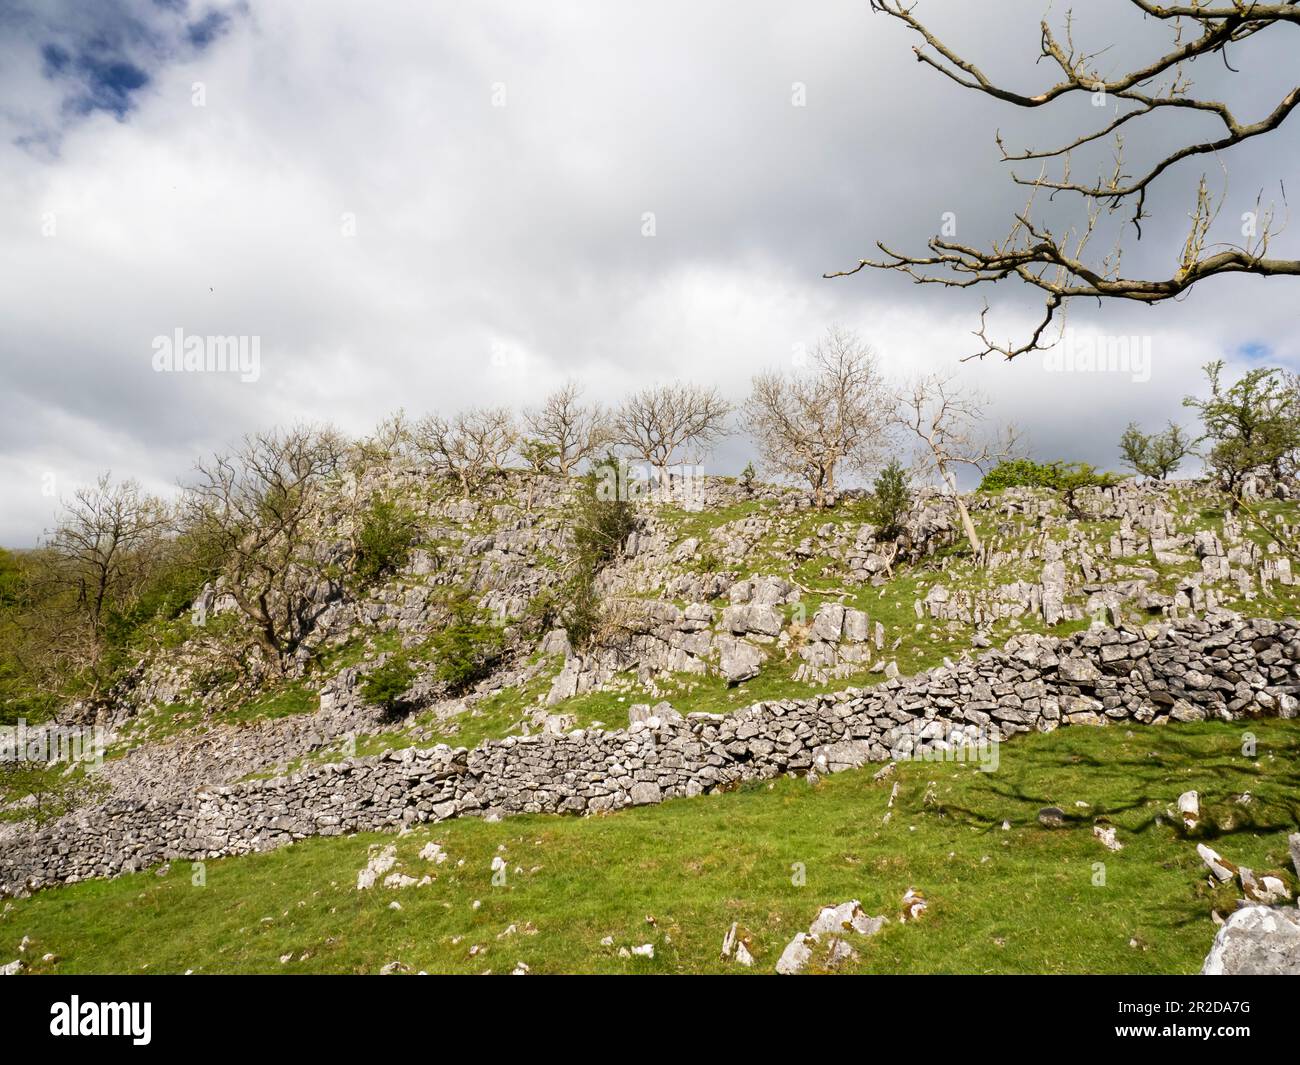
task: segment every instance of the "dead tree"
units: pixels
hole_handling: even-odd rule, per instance
[[[48,598],[50,603],[67,602],[68,610],[63,639],[70,656],[88,673],[97,692],[101,679],[99,665],[104,652],[111,613],[126,610],[144,585],[164,543],[171,521],[168,508],[157,498],[145,494],[134,480],[115,482],[105,473],[92,485],[77,489],[47,542],[46,565],[38,569],[54,594]]]
[[[689,458],[699,458],[728,432],[727,421],[732,409],[715,388],[680,383],[646,388],[628,397],[615,413],[612,423],[612,442],[622,446],[652,467],[661,486],[667,485],[667,470],[674,462]],[[683,456],[683,451],[691,451],[690,456]]]
[[[1036,176],[1012,172],[1013,181],[1030,189],[1026,207],[1014,217],[1007,236],[988,247],[973,246],[942,235],[928,241],[928,254],[906,254],[877,241],[884,258],[860,260],[856,266],[824,276],[848,276],[867,268],[900,271],[917,282],[964,289],[1015,277],[1045,293],[1045,312],[1027,341],[998,343],[988,338],[986,305],[975,334],[983,346],[967,359],[998,353],[1007,359],[1052,345],[1043,341],[1071,299],[1087,297],[1153,304],[1178,297],[1199,282],[1218,275],[1300,276],[1300,261],[1270,256],[1274,212],[1257,198],[1253,222],[1242,226],[1242,244],[1210,243],[1209,234],[1221,206],[1202,177],[1173,275],[1153,278],[1125,276],[1121,271],[1122,246],[1129,225],[1140,241],[1149,191],[1175,164],[1200,157],[1219,157],[1236,145],[1278,129],[1300,102],[1300,85],[1287,92],[1268,113],[1253,120],[1240,118],[1226,103],[1194,95],[1189,65],[1196,59],[1219,55],[1231,70],[1229,46],[1300,21],[1300,4],[1225,0],[1202,0],[1172,5],[1130,0],[1137,16],[1167,23],[1172,40],[1162,53],[1122,74],[1103,74],[1103,49],[1091,53],[1077,49],[1068,15],[1063,35],[1041,22],[1041,59],[1060,72],[1057,80],[1037,93],[1021,93],[1002,86],[940,39],[915,14],[918,5],[897,0],[872,0],[871,9],[899,20],[922,39],[913,49],[917,59],[961,86],[1020,108],[1035,109],[1082,94],[1118,104],[1114,117],[1054,147],[1009,152],[998,133],[995,140],[1004,162],[1038,164]],[[1211,115],[1223,126],[1220,136],[1186,142],[1134,175],[1123,161],[1124,132],[1145,127],[1145,120],[1180,113]],[[1052,199],[1061,193],[1082,197],[1084,219],[1060,233],[1034,217],[1035,197],[1040,191]],[[1073,152],[1115,138],[1115,162],[1092,181],[1076,180],[1070,167]],[[1097,259],[1088,251],[1103,211],[1126,215],[1112,250]]]
[[[610,441],[610,430],[606,413],[599,405],[582,403],[582,387],[571,381],[547,397],[540,408],[526,408],[522,416],[526,427],[536,443],[541,445],[539,464],[564,476],[569,475],[579,463],[596,455]]]
[[[513,414],[507,407],[473,408],[461,412],[449,421],[437,415],[428,416],[417,424],[413,433],[415,449],[429,461],[437,472],[456,480],[467,495],[482,486],[489,477],[502,473],[518,442],[519,436]]]
[[[1000,436],[990,437],[981,432],[980,425],[987,402],[981,395],[960,390],[949,375],[934,374],[919,378],[898,395],[897,421],[919,443],[917,466],[922,475],[937,474],[954,501],[967,539],[974,553],[980,555],[982,545],[956,482],[955,467],[965,465],[974,467],[982,472],[990,465],[1014,454],[1018,433],[1009,426]]]
[[[346,441],[330,428],[297,427],[289,430],[248,436],[236,450],[197,466],[198,479],[187,490],[185,500],[186,526],[204,540],[212,554],[222,560],[225,590],[253,625],[253,639],[274,671],[283,672],[325,604],[320,595],[323,567],[315,552],[320,537],[326,486],[338,471],[347,451]]]
[[[808,364],[794,373],[764,372],[753,377],[751,394],[744,407],[745,421],[756,443],[764,466],[780,476],[808,481],[818,507],[824,506],[828,497],[834,493],[839,472],[862,472],[880,457],[890,419],[889,396],[872,352],[853,332],[832,328],[809,355]]]

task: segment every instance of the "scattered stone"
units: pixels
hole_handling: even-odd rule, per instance
[[[1266,874],[1258,877],[1248,868],[1240,867],[1237,872],[1246,901],[1270,906],[1288,902],[1291,896],[1288,888],[1280,878]]]
[[[786,946],[776,964],[776,972],[781,975],[797,975],[805,971],[812,959],[814,947],[819,944],[816,936],[800,932]]]
[[[825,965],[828,970],[832,970],[844,963],[858,960],[859,956],[846,940],[838,936],[829,937]]]
[[[1047,807],[1040,810],[1037,815],[1038,822],[1045,827],[1052,828],[1060,828],[1066,826],[1066,813],[1058,807]]]
[[[1224,882],[1231,880],[1236,875],[1238,867],[1222,858],[1219,854],[1204,844],[1198,844],[1196,849],[1198,854],[1217,880]]]
[[[395,845],[387,845],[371,856],[366,867],[358,873],[357,890],[366,890],[372,888],[380,876],[392,869],[397,862]]]
[[[728,931],[724,936],[721,951],[721,958],[725,960],[732,957],[737,939],[738,924],[733,922]]]
[[[419,853],[419,857],[424,860],[433,862],[437,864],[441,864],[447,860],[448,856],[441,846],[434,842],[429,842],[425,846]]]
[[[1178,803],[1178,809],[1184,826],[1188,831],[1196,828],[1201,819],[1198,794],[1194,789],[1179,796]]]
[[[887,917],[869,917],[857,899],[834,906],[822,907],[809,929],[809,933],[818,936],[849,931],[853,931],[866,936],[876,935],[887,922]]]
[[[1108,825],[1094,824],[1093,829],[1093,834],[1107,850],[1114,852],[1121,850],[1123,846],[1116,837],[1116,827]]]
[[[924,914],[928,907],[928,903],[924,896],[917,890],[909,888],[902,898],[900,922],[916,921]]]

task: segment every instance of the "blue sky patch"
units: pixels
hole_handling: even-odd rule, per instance
[[[1262,341],[1251,341],[1239,345],[1237,352],[1243,358],[1254,361],[1266,360],[1273,358],[1273,351],[1272,346]]]

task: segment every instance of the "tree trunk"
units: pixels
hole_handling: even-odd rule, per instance
[[[958,509],[965,535],[973,551],[977,555],[981,552],[982,546],[969,513],[960,494],[954,489],[953,497]]]

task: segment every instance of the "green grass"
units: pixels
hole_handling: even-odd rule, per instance
[[[745,972],[718,959],[722,936],[734,920],[750,935],[758,972],[771,972],[783,946],[824,905],[859,897],[868,911],[896,917],[902,892],[917,887],[931,902],[919,924],[890,923],[877,938],[857,942],[860,972],[1189,973],[1197,971],[1214,935],[1210,909],[1231,907],[1226,892],[1211,893],[1194,846],[1165,816],[1183,790],[1199,789],[1212,847],[1259,872],[1284,867],[1287,835],[1300,821],[1300,722],[1261,721],[1159,728],[1072,728],[1003,745],[996,773],[954,763],[903,763],[895,776],[900,790],[885,824],[892,782],[873,783],[874,768],[835,775],[812,787],[803,779],[749,785],[735,792],[584,819],[532,816],[489,823],[467,818],[407,833],[310,840],[280,851],[207,863],[205,887],[193,886],[190,863],[175,862],[165,877],[151,872],[57,888],[14,902],[0,914],[0,953],[9,961],[23,935],[32,937],[25,957],[36,972],[375,972],[392,961],[432,972],[509,972],[520,961],[541,972]],[[354,890],[356,874],[373,844],[396,844],[404,871],[438,876],[425,888]],[[1112,855],[1090,833],[1097,816],[1116,824],[1124,849]],[[1072,818],[1062,830],[1041,828],[1035,814],[1045,805],[1061,806]],[[432,838],[452,856],[444,865],[427,866],[416,854]],[[654,960],[618,958],[617,946],[655,945]],[[500,852],[507,861],[507,884],[493,887],[489,862]],[[1256,758],[1241,754],[1245,731],[1257,736]],[[807,870],[803,887],[791,882],[796,862]],[[1105,865],[1105,885],[1096,887],[1097,862]],[[522,931],[498,940],[511,923]]]

